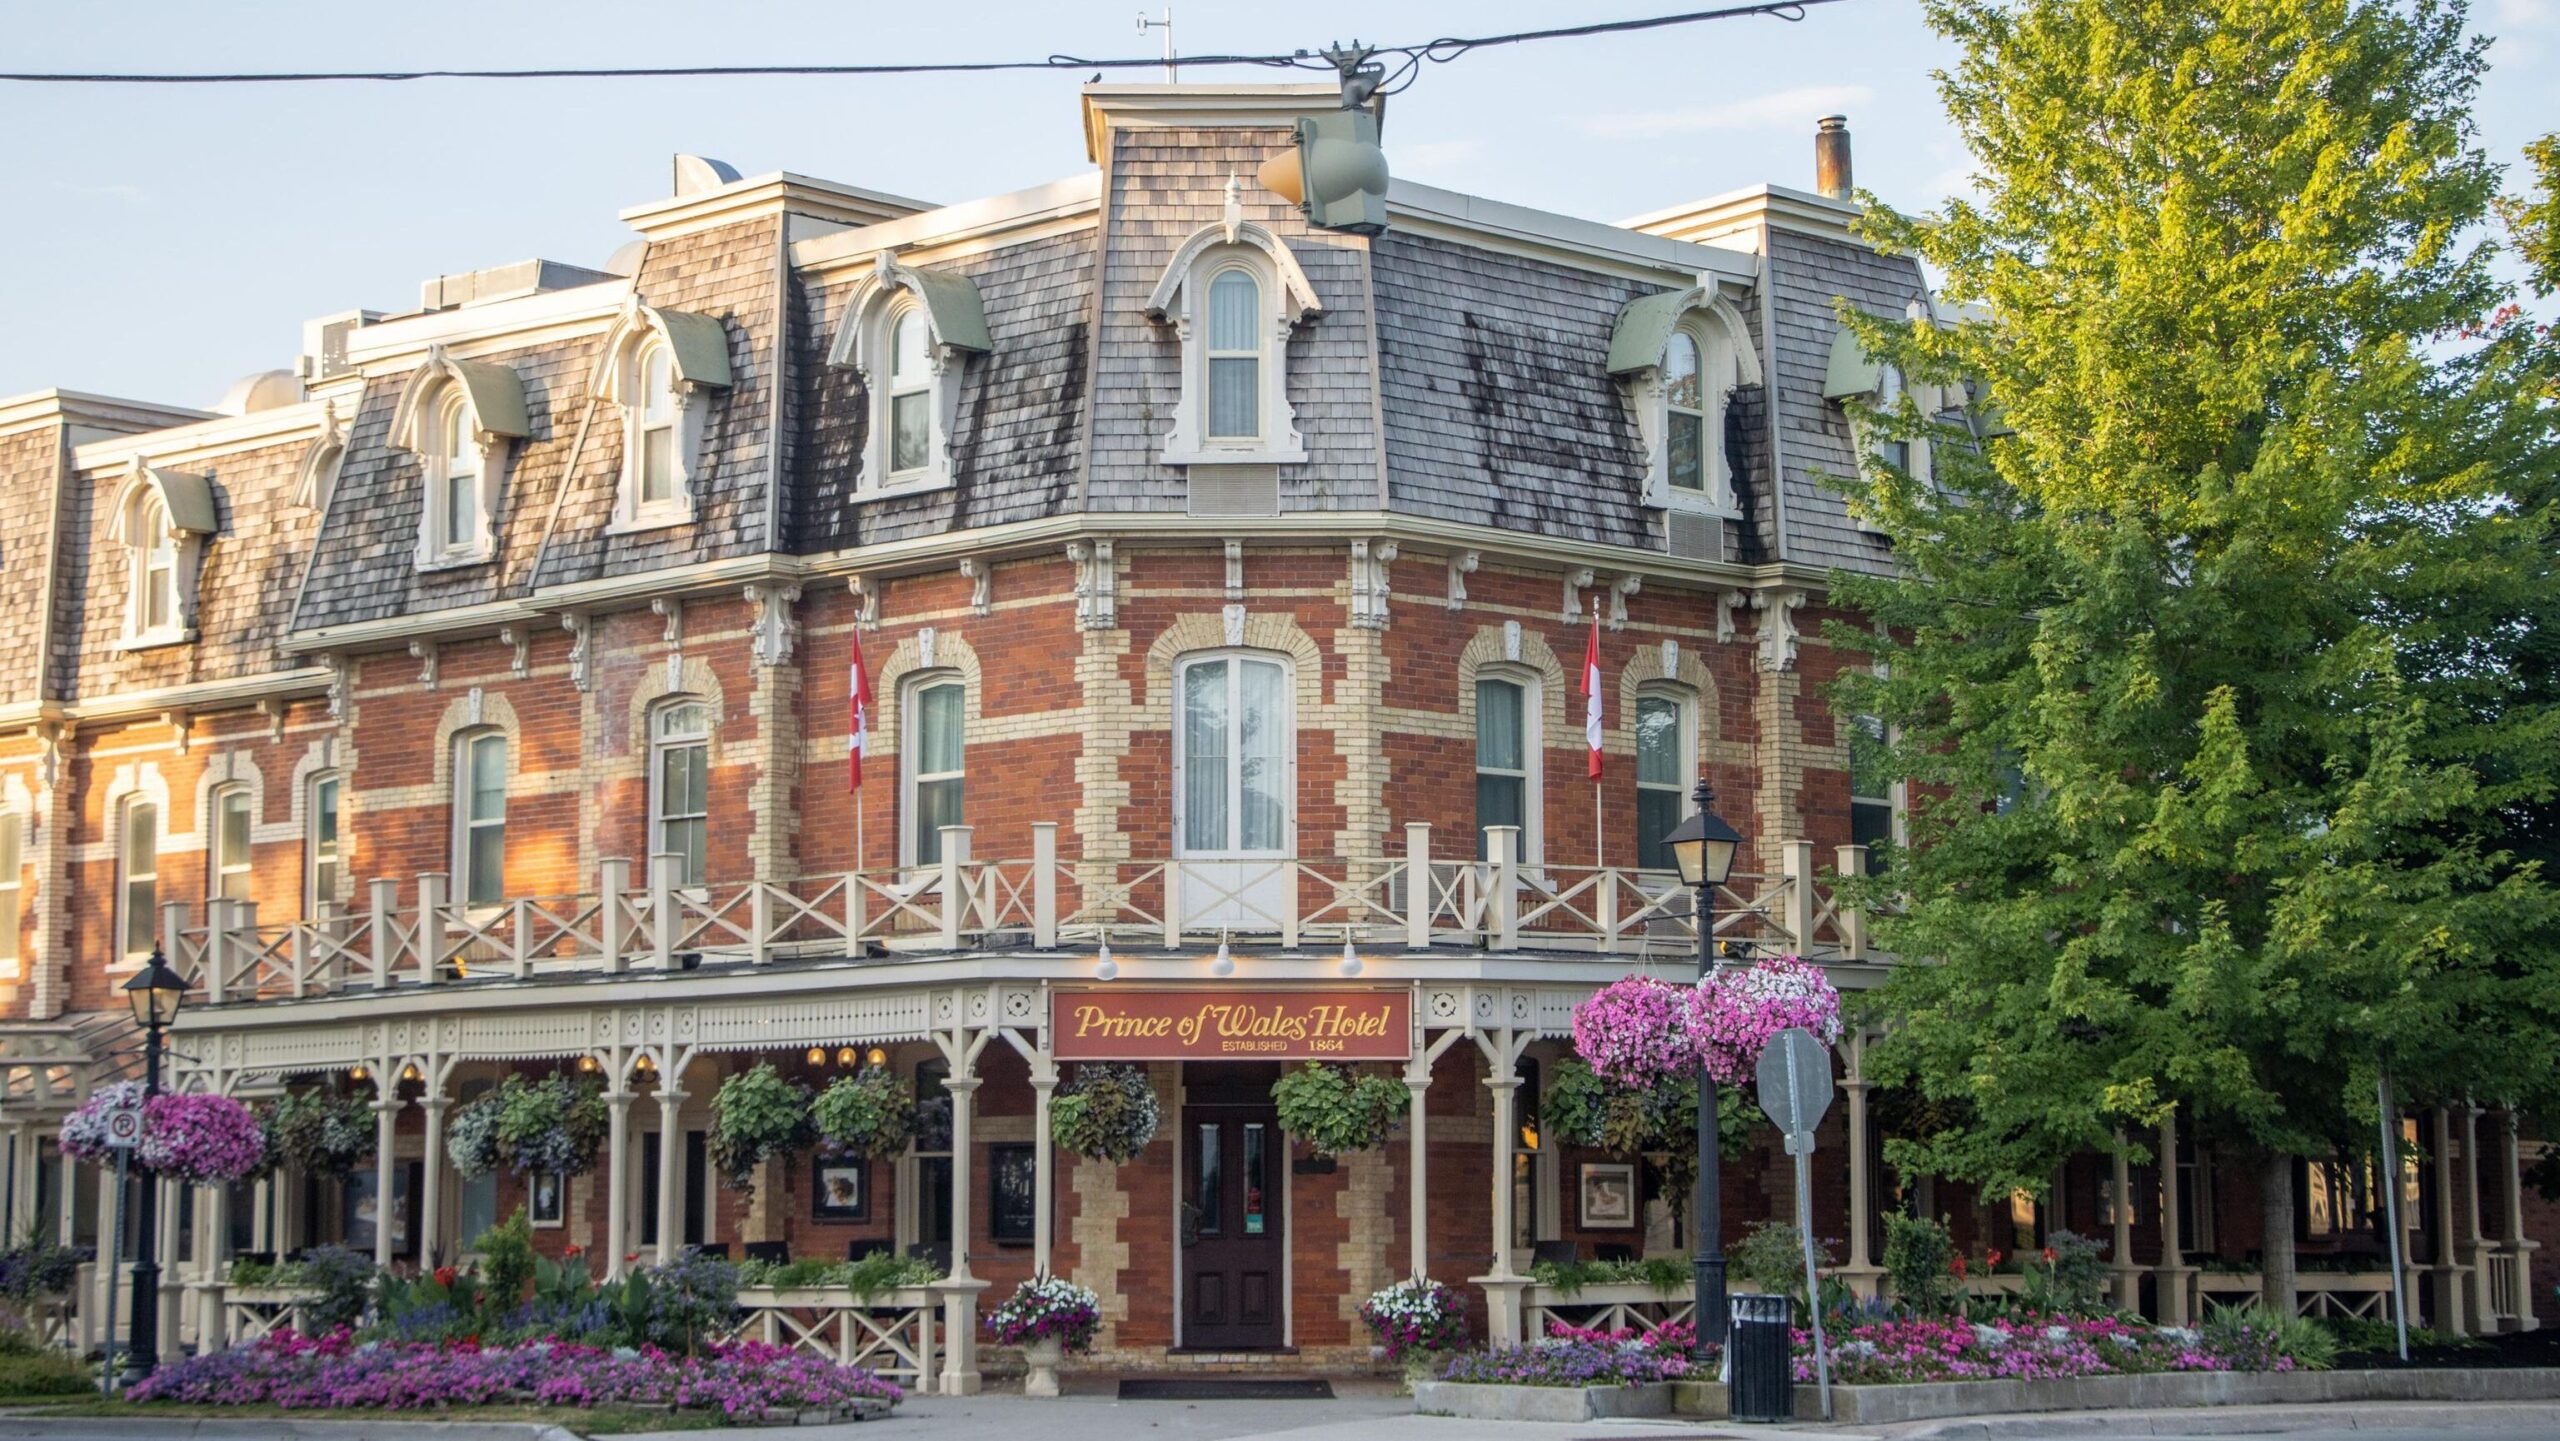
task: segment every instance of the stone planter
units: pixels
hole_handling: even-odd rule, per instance
[[[1024,1356],[1029,1369],[1025,1380],[1025,1395],[1035,1397],[1057,1397],[1060,1393],[1058,1370],[1063,1360],[1063,1342],[1056,1337],[1045,1337],[1028,1341],[1024,1347]]]
[[[2307,1404],[2388,1401],[2527,1401],[2560,1398],[2560,1368],[2456,1369],[2266,1373],[2220,1372],[2159,1373],[2038,1380],[1974,1380],[1881,1385],[1834,1385],[1834,1424],[1869,1426],[2002,1413],[2148,1409],[2229,1405]],[[1711,1382],[1677,1383],[1680,1414],[1707,1417],[1724,1416],[1725,1387]],[[1793,1401],[1798,1422],[1818,1421],[1821,1414],[1818,1388],[1799,1384]]]
[[[1672,1386],[1668,1383],[1629,1386],[1547,1387],[1424,1381],[1413,1388],[1417,1413],[1492,1421],[1531,1421],[1579,1423],[1609,1418],[1663,1416],[1671,1413]]]

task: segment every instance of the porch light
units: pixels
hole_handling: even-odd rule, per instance
[[[404,1067],[401,1078],[404,1081],[416,1081],[421,1078],[417,1067],[413,1064]]]
[[[1111,952],[1106,934],[1102,939],[1093,971],[1095,978],[1102,981],[1109,981],[1115,979],[1119,972],[1119,968]]]
[[[1356,952],[1350,931],[1347,927],[1339,967],[1340,974],[1346,978],[1359,976],[1363,969],[1363,964]]]
[[[637,1057],[635,1068],[639,1073],[649,1073],[654,1071],[654,1062],[652,1057],[644,1052]]]
[[[1698,808],[1666,837],[1683,882],[1691,887],[1724,885],[1729,877],[1741,837],[1728,823],[1710,811],[1711,793],[1701,781]]]
[[[348,1072],[349,1078],[354,1081],[363,1081],[367,1079],[369,1074],[368,1070],[365,1066],[358,1064],[350,1068]]]
[[[874,1046],[865,1054],[865,1060],[868,1065],[874,1067],[885,1066],[888,1057],[884,1048]]]
[[[1235,964],[1227,936],[1222,933],[1220,946],[1210,965],[1211,975],[1221,978],[1231,977],[1235,970]]]
[[[855,1065],[860,1056],[855,1048],[847,1046],[840,1049],[837,1053],[837,1062],[840,1066],[849,1068]]]
[[[808,1049],[805,1057],[806,1063],[813,1067],[823,1065],[825,1058],[825,1053],[822,1047],[813,1046]]]
[[[597,1069],[597,1063],[593,1055],[582,1055],[579,1059],[578,1068],[581,1073],[594,1073]]]
[[[173,1023],[183,1002],[186,986],[185,979],[169,966],[156,946],[144,967],[123,985],[137,1024],[146,1027],[166,1027]]]

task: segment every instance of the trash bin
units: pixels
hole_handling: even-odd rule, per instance
[[[1792,1420],[1793,1381],[1790,1348],[1791,1298],[1783,1295],[1737,1295],[1730,1297],[1727,1364],[1729,1416],[1739,1422],[1779,1422]]]

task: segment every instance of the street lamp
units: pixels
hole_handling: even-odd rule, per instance
[[[132,1317],[126,1362],[128,1379],[146,1377],[156,1369],[159,1272],[157,1257],[157,1174],[143,1166],[137,1213],[138,1251],[132,1273]],[[184,1000],[186,984],[156,945],[143,969],[123,986],[136,1021],[145,1031],[144,1103],[159,1093],[161,1081],[161,1033],[174,1022]]]
[[[1701,1068],[1697,1120],[1697,1187],[1693,1209],[1696,1238],[1693,1253],[1697,1358],[1703,1363],[1708,1345],[1722,1345],[1726,1330],[1726,1263],[1721,1248],[1719,1097],[1715,1079]],[[1727,881],[1741,840],[1740,834],[1713,812],[1713,786],[1702,777],[1694,789],[1695,811],[1666,837],[1683,882],[1694,888],[1700,981],[1706,980],[1716,968],[1713,933],[1714,889]]]

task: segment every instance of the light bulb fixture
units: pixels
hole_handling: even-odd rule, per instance
[[[1232,976],[1235,970],[1235,963],[1227,935],[1222,932],[1220,946],[1210,965],[1212,975],[1221,978]]]
[[[885,1065],[889,1055],[883,1047],[874,1046],[868,1050],[865,1056],[865,1060],[868,1065],[874,1067],[881,1067]]]
[[[636,1059],[636,1070],[643,1073],[648,1073],[654,1071],[654,1059],[646,1053],[642,1053]]]
[[[420,1078],[417,1067],[413,1064],[404,1067],[400,1078],[404,1081],[416,1081]]]
[[[825,1053],[823,1047],[811,1046],[805,1054],[806,1063],[813,1067],[822,1065],[825,1060]]]
[[[836,1059],[839,1065],[847,1068],[853,1067],[859,1058],[859,1054],[855,1047],[845,1046],[838,1051]]]
[[[348,1073],[351,1080],[358,1081],[367,1080],[369,1073],[365,1066],[359,1064],[350,1068]]]
[[[1102,940],[1093,972],[1095,978],[1102,981],[1109,981],[1115,979],[1119,973],[1119,967],[1112,955],[1106,935]]]
[[[1346,978],[1359,976],[1363,969],[1363,964],[1356,952],[1350,930],[1347,926],[1339,966],[1339,973]]]
[[[579,1072],[592,1074],[598,1069],[598,1065],[593,1055],[583,1055],[579,1059],[578,1066]]]

